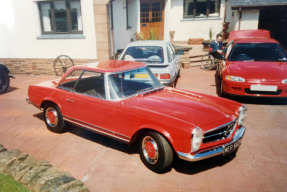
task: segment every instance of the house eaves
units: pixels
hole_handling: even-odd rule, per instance
[[[234,9],[240,9],[238,8],[247,9],[251,9],[263,7],[270,6],[278,6],[287,5],[287,0],[231,0],[231,8]]]

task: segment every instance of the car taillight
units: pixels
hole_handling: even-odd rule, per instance
[[[170,79],[170,74],[168,73],[163,73],[165,74],[160,74],[160,79]]]

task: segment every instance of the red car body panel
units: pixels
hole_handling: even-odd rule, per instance
[[[165,87],[163,90],[153,93],[147,95],[141,94],[118,101],[101,99],[65,90],[57,87],[59,80],[55,80],[34,85],[30,85],[28,92],[30,102],[40,109],[45,101],[52,102],[58,105],[65,120],[76,124],[102,134],[109,136],[127,143],[133,142],[134,139],[141,130],[149,129],[160,133],[166,137],[171,144],[174,150],[191,154],[191,144],[192,130],[199,126],[204,132],[215,128],[235,120],[238,116],[239,108],[241,104],[227,99]],[[79,69],[84,69],[107,73],[132,69],[145,66],[145,64],[125,61],[108,61],[103,64],[96,64],[101,68],[93,67],[89,67],[93,65],[85,65],[72,68],[62,79],[64,79],[72,70]],[[202,144],[198,152],[231,142],[235,133],[240,126],[237,125],[231,137],[215,142]],[[113,67],[109,66],[109,62]]]
[[[287,62],[282,61],[229,61],[228,59],[229,55],[225,55],[226,59],[224,66],[221,69],[222,89],[224,93],[233,95],[250,96],[277,97],[287,97],[287,84],[282,83],[282,79],[287,79]],[[230,32],[231,36],[228,40],[233,42],[232,49],[236,44],[245,43],[278,43],[275,39],[270,39],[270,35],[269,31],[263,30],[244,30],[242,31],[236,31]],[[256,92],[250,92],[251,86],[252,85],[273,86],[277,86],[277,92],[268,92],[264,91]],[[225,76],[230,75],[244,78],[247,81],[243,82],[238,82],[226,80]]]
[[[270,38],[270,32],[266,30],[242,30],[238,31],[232,31],[230,32],[228,40],[231,41],[236,39],[245,38],[262,38],[266,39]]]

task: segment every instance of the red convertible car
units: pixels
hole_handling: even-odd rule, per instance
[[[270,38],[270,34],[269,31],[263,30],[243,30],[241,31],[232,31],[230,34],[229,42],[224,51],[225,60],[219,70],[221,82],[221,95],[228,94],[234,95],[251,96],[278,97],[287,97],[287,56],[286,52],[279,42]]]
[[[44,109],[44,119],[48,129],[54,132],[62,132],[65,126],[65,121],[87,129],[113,138],[129,144],[138,143],[141,160],[150,169],[156,172],[161,172],[171,167],[175,153],[179,158],[189,161],[196,161],[221,154],[226,155],[238,149],[245,131],[243,124],[246,114],[246,107],[236,102],[225,99],[163,86],[144,63],[130,61],[106,61],[73,67],[64,75],[62,79],[29,86],[27,101],[40,109]]]

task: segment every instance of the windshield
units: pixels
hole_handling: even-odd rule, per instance
[[[137,69],[132,71],[121,73],[112,74],[108,76],[109,88],[110,98],[113,99],[119,99],[142,93],[149,91],[156,90],[163,87],[157,79],[150,70],[146,67],[145,68]]]
[[[232,50],[228,59],[230,61],[287,61],[286,51],[282,48],[280,44],[276,43],[237,43]]]
[[[132,47],[129,47],[126,51],[122,59],[123,60],[136,61],[150,63],[162,63],[164,62],[163,55],[163,48],[159,46],[136,46]]]

